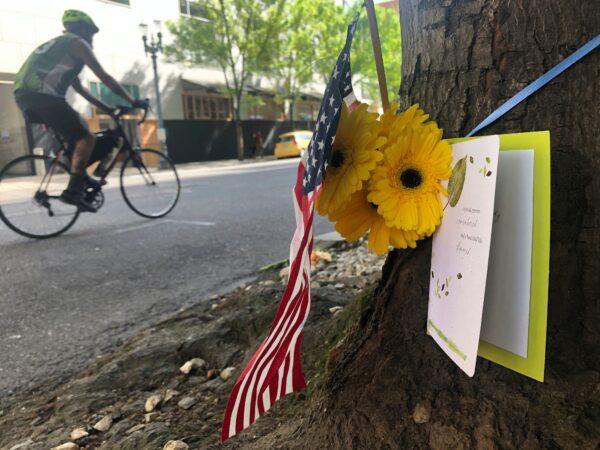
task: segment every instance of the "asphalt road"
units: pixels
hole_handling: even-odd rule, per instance
[[[57,238],[41,241],[28,240],[15,234],[0,223],[0,397],[34,385],[40,380],[69,373],[139,330],[179,310],[230,288],[255,274],[258,267],[287,257],[291,235],[295,226],[291,195],[298,159],[257,165],[201,170],[182,170],[182,193],[179,204],[166,219],[148,220],[134,214],[125,204],[118,189],[106,189],[106,204],[97,215],[84,214],[70,231]],[[331,231],[331,226],[321,217],[315,223],[315,234]]]

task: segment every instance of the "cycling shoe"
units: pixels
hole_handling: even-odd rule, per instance
[[[93,204],[86,200],[84,192],[76,191],[72,191],[64,190],[59,199],[65,203],[73,205],[78,207],[79,211],[86,212],[97,213],[97,208]]]

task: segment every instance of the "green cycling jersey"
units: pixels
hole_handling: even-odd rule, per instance
[[[73,56],[70,50],[73,42],[79,41],[89,46],[87,42],[75,34],[67,32],[39,46],[27,59],[17,74],[14,87],[15,91],[22,90],[36,92],[61,97],[65,96],[68,88],[78,76],[84,65],[83,61]]]

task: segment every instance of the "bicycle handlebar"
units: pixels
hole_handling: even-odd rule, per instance
[[[139,109],[143,110],[143,114],[141,119],[136,123],[139,125],[145,121],[147,116],[148,111],[151,106],[143,107],[127,105],[117,105],[113,111],[112,116],[114,120],[119,120],[123,116],[129,114],[134,111]]]

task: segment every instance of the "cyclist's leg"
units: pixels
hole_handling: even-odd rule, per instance
[[[87,178],[86,169],[88,160],[93,150],[95,143],[95,137],[89,133],[76,140],[75,146],[71,160],[71,175],[67,188],[63,193],[61,197],[65,202],[78,206],[81,210],[91,212],[96,212],[97,210],[86,198],[85,190],[87,186]]]
[[[31,111],[44,123],[55,131],[64,139],[69,142],[75,142],[75,146],[71,161],[71,177],[67,189],[63,192],[62,199],[68,203],[74,204],[84,211],[95,212],[96,210],[90,203],[85,200],[85,171],[86,165],[95,143],[95,138],[90,132],[86,122],[63,98],[38,93],[17,91],[15,95],[18,104],[24,112]]]
[[[94,148],[96,139],[92,134],[88,134],[76,141],[75,146],[71,160],[71,179],[69,185],[68,190],[83,190],[85,186],[84,182],[85,180],[85,172],[89,158]]]

